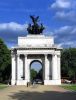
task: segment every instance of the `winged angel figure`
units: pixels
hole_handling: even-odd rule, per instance
[[[39,25],[38,22],[39,16],[35,17],[34,16],[30,16],[30,17],[32,20],[33,24],[31,24],[33,25],[29,24],[27,30],[29,34],[41,34],[45,28],[44,28],[43,24]]]

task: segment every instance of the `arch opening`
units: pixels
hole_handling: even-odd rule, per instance
[[[30,64],[30,80],[31,82],[35,82],[37,84],[42,84],[43,82],[43,65],[41,61],[37,60],[33,60]]]

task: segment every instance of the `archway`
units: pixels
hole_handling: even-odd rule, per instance
[[[11,84],[13,85],[17,84],[15,85],[27,85],[28,82],[30,82],[30,70],[31,66],[33,63],[33,62],[37,61],[41,63],[42,67],[42,73],[43,71],[42,79],[44,83],[44,85],[59,85],[61,84],[61,80],[60,65],[60,60],[61,54],[60,52],[62,48],[61,48],[54,44],[54,40],[53,37],[49,36],[39,35],[28,35],[25,37],[18,37],[18,46],[16,46],[12,48],[11,49],[11,56],[12,68],[11,73],[12,71],[11,75],[12,74],[11,80]]]
[[[35,81],[37,84],[38,82],[43,83],[43,65],[42,62],[38,60],[34,60],[30,63],[30,81]],[[41,81],[41,82],[40,81]]]

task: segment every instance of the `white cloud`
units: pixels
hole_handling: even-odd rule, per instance
[[[27,28],[27,24],[20,24],[13,22],[9,22],[11,23],[1,23],[0,26],[0,37],[4,39],[4,41],[8,44],[6,45],[12,46],[16,44],[17,44],[17,40],[18,36],[26,36],[27,32],[26,30]],[[56,43],[60,45],[58,46],[67,47],[76,47],[76,26],[71,26],[65,25],[67,26],[64,26],[54,30],[55,31],[49,33],[52,34],[54,36],[55,40]],[[49,34],[48,32],[47,34]]]
[[[51,6],[51,8],[59,8],[64,9],[71,8],[72,4],[71,5],[71,0],[56,0]]]
[[[11,23],[1,23],[0,26],[0,30],[10,30],[17,31],[21,31],[24,30],[22,31],[26,30],[27,26],[27,24],[22,25],[14,22],[9,22]]]
[[[61,27],[59,29],[55,30],[55,33],[69,33],[67,32],[71,31],[72,27],[70,26],[65,26]]]
[[[76,34],[76,28],[74,28],[71,33],[74,34]]]
[[[60,12],[56,12],[55,17],[55,18],[59,19],[66,20],[73,22],[76,22],[76,12],[74,11],[67,11],[69,12],[62,11],[58,11]]]
[[[65,21],[63,20],[67,21],[65,20],[69,21],[74,22],[76,23],[76,0],[55,0],[53,4],[52,3],[51,8],[54,8],[56,12],[55,13],[55,18],[59,19]]]
[[[61,22],[60,26],[61,25],[64,24],[64,26],[54,30],[53,33],[55,34],[53,34],[55,38],[55,42],[58,44],[60,45],[58,46],[71,47],[76,47],[76,0],[54,0],[54,1],[51,5],[50,9],[54,11],[55,14],[54,17],[58,23]]]
[[[66,47],[76,47],[76,26],[62,26],[64,27],[60,27],[59,29],[54,30],[53,34],[54,32],[53,36],[54,34],[55,40],[55,41],[58,45],[59,43],[59,46]]]
[[[66,42],[67,41],[63,42],[57,45],[60,47],[68,47],[66,48],[71,47],[76,47],[75,43],[76,45],[76,41],[68,41]]]
[[[25,36],[27,33],[26,29],[27,31],[27,24],[22,24],[24,25],[20,24],[19,24],[15,22],[11,22],[9,23],[0,23],[0,38],[2,38],[5,42],[6,43],[8,44],[6,45],[11,44],[9,45],[14,44],[14,46],[17,42],[18,35],[19,36]]]

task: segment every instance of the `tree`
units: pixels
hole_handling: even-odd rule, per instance
[[[11,70],[11,55],[10,51],[4,43],[2,39],[0,39],[0,81],[3,82],[9,79],[10,78]]]
[[[36,71],[33,69],[29,70],[31,71],[31,81],[35,79],[37,75],[37,71]]]
[[[66,76],[70,78],[71,79],[76,79],[76,48],[68,48],[70,49],[65,49],[62,51],[61,60],[61,66],[62,76]]]
[[[42,75],[43,77],[42,72],[43,74],[42,68],[41,68],[37,74],[37,78],[42,80]]]

